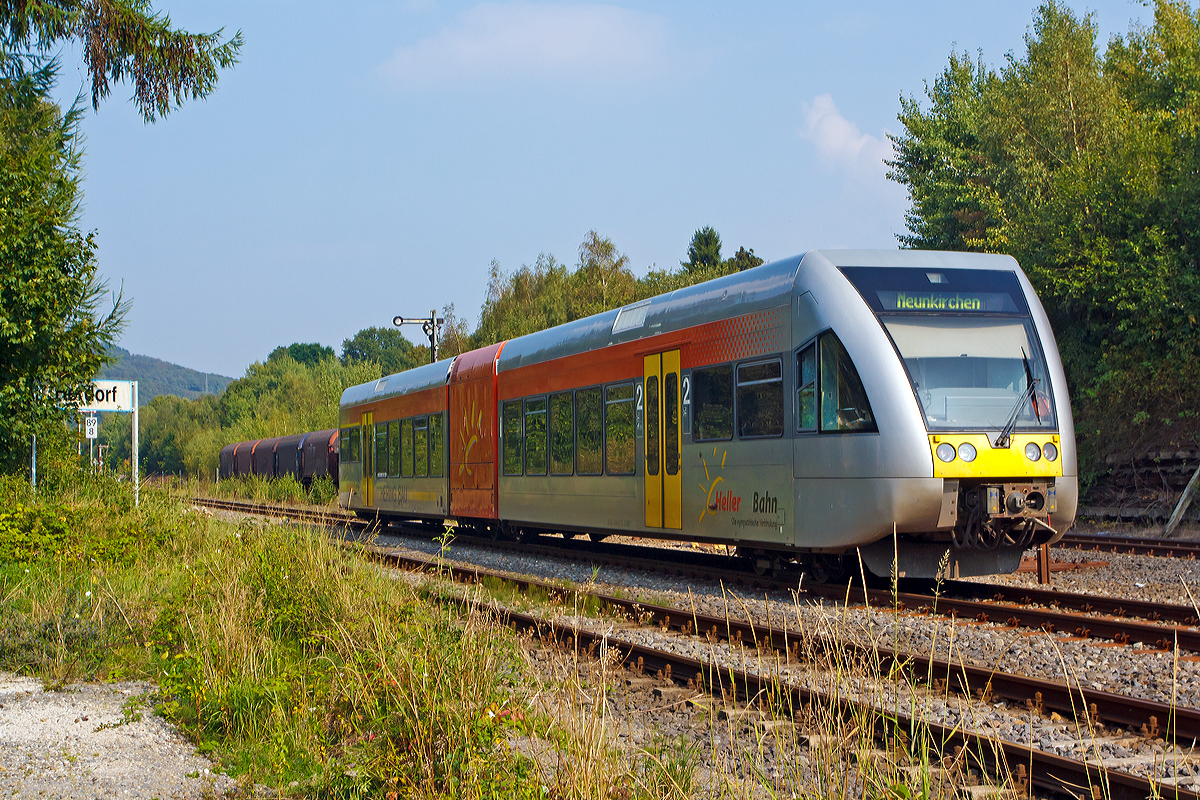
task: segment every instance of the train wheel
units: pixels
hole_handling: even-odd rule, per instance
[[[825,584],[842,582],[846,580],[849,574],[844,558],[840,555],[820,554],[815,554],[806,562],[806,568],[816,582]]]

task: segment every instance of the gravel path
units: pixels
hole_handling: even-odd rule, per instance
[[[150,683],[82,684],[51,692],[44,691],[39,680],[0,673],[0,797],[26,798],[209,798],[233,790],[234,780],[214,772],[212,763],[195,754],[195,748],[164,720],[154,715],[148,701]]]

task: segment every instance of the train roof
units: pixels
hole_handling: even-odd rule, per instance
[[[726,318],[733,307],[741,314],[788,304],[800,256],[797,256],[679,289],[645,300],[508,341],[501,352],[497,365],[498,372],[605,347]]]
[[[683,288],[507,341],[500,353],[496,367],[497,373],[730,317],[731,313],[744,314],[789,304],[799,270],[839,267],[917,267],[964,268],[1021,271],[1015,260],[1007,255],[911,250],[828,249],[812,251]],[[448,359],[344,390],[340,405],[356,405],[446,384],[452,361]]]
[[[1020,269],[1017,263],[1011,256],[1000,254],[968,253],[952,251],[904,250],[831,249],[811,251],[804,258],[820,257],[835,267],[891,267],[910,268],[919,267],[962,268],[1011,271]]]
[[[383,377],[375,381],[347,388],[341,396],[340,405],[344,407],[363,404],[440,386],[444,386],[447,382],[453,359],[444,359],[435,363],[412,368],[406,371]]]

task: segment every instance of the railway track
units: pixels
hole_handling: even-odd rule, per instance
[[[1086,534],[1065,534],[1053,547],[1067,549],[1074,549],[1086,552],[1104,552],[1184,558],[1193,558],[1200,557],[1200,541],[1184,541],[1164,539],[1156,537],[1142,537]]]
[[[1172,708],[1162,704],[908,654],[816,637],[815,645],[878,660],[881,675],[902,668],[912,681],[993,703],[997,698],[1013,701],[1040,715],[1055,709],[1080,717],[1088,725],[1126,725],[1145,735],[1191,746],[1200,734],[1200,711]],[[1013,776],[1019,790],[1023,781],[1057,792],[1083,787],[1105,787],[1103,796],[1200,798],[1200,794],[1128,773],[1107,769],[1102,764],[1082,762],[990,736],[912,718],[896,708],[867,708],[878,715],[881,736],[888,736],[884,719],[910,737],[929,736],[939,752],[948,753],[960,748],[999,774]],[[719,697],[752,701],[766,699],[771,706],[782,707],[787,716],[811,703],[832,704],[849,713],[854,701],[782,682],[776,677],[693,658],[511,610],[501,610],[501,617],[519,630],[530,630],[590,653],[598,647],[617,654],[619,662],[638,671],[655,673]],[[576,592],[640,625],[702,637],[711,644],[727,643],[775,653],[781,663],[798,663],[801,642],[811,648],[813,637],[745,621],[641,602],[593,592]],[[556,584],[530,580],[488,570],[461,568],[372,546],[371,556],[396,567],[441,572],[460,582],[503,581],[527,591],[536,588],[553,597],[573,591]],[[1164,719],[1171,729],[1159,728]]]
[[[1042,716],[1055,711],[1083,725],[1121,726],[1143,737],[1158,737],[1186,748],[1200,740],[1200,710],[1174,707],[1161,703],[917,655],[824,638],[816,645],[877,659],[882,671],[902,668],[913,683],[993,702],[998,698]],[[888,710],[888,715],[910,734],[922,728],[947,751],[960,747],[984,760],[1007,765],[1013,775],[1032,777],[1034,784],[1060,792],[1067,786],[1108,785],[1109,796],[1200,797],[1199,793],[1149,781],[1139,776],[1073,760],[1022,745],[916,721]],[[618,651],[623,662],[649,671],[662,671],[673,680],[745,699],[768,695],[798,707],[814,701],[843,703],[848,701],[819,696],[807,688],[773,686],[764,676],[703,662],[507,610],[503,615],[518,628],[536,630],[542,635],[588,647],[600,644]],[[663,630],[703,636],[711,642],[736,642],[778,654],[784,663],[797,658],[798,635],[744,621],[633,601],[599,593],[586,595],[628,619]],[[537,588],[552,595],[570,591],[561,586],[480,569],[457,567],[374,548],[371,555],[401,569],[437,569],[461,582],[478,582],[488,577],[526,589]],[[589,560],[606,552],[625,567],[650,566],[662,570],[664,561],[631,555],[629,551],[656,549],[615,544],[574,543],[569,553],[547,541],[533,546],[483,540],[488,545],[579,557],[578,545],[585,545]],[[323,524],[347,525],[361,531],[369,524],[352,516],[197,497],[195,502],[227,510],[286,517]],[[730,577],[766,583],[775,582],[727,567],[731,559],[669,550],[676,558],[669,568],[679,571],[708,570],[706,577]],[[974,592],[1004,589],[1027,594],[1040,590],[951,582],[944,589]],[[931,597],[867,590],[889,607],[912,598],[915,606]],[[845,600],[847,587],[822,587],[838,593],[835,599]],[[980,605],[995,609],[996,604],[982,601]]]
[[[644,546],[539,537],[521,543],[470,537],[461,537],[486,546],[561,558],[586,559],[604,565],[670,572],[785,591],[800,589],[808,595],[840,603],[857,603],[860,598],[873,609],[928,613],[1068,635],[1161,649],[1200,653],[1200,631],[1192,627],[1200,623],[1200,615],[1194,607],[1013,586],[949,580],[934,588],[938,591],[899,591],[858,587],[849,592],[846,585],[809,583],[798,573],[780,577],[759,576],[730,556]],[[369,523],[352,515],[314,511],[238,501],[193,498],[214,507],[239,512],[280,516],[323,524],[344,524],[363,530]]]

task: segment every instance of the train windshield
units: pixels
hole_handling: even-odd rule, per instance
[[[877,313],[902,358],[929,430],[1003,430],[1011,420],[1017,430],[1056,429],[1057,424],[1041,346],[1014,273],[977,270],[929,270],[882,268],[847,268],[843,270]]]

